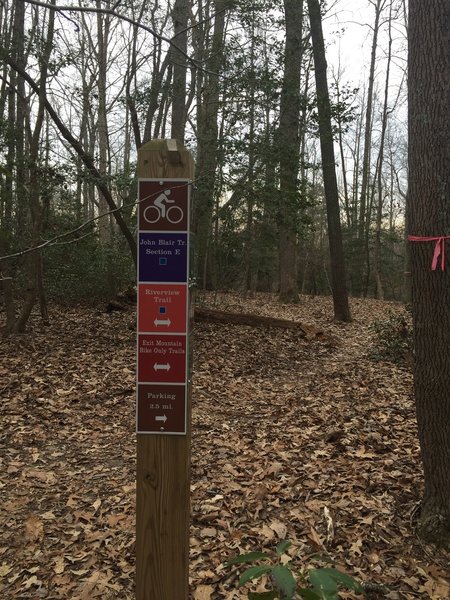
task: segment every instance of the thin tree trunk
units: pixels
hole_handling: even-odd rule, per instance
[[[104,15],[99,12],[97,15],[97,59],[98,73],[97,80],[98,102],[97,122],[98,144],[98,170],[102,177],[106,180],[108,172],[108,132],[106,98],[107,64],[107,58],[109,38],[110,20],[109,15]],[[106,245],[111,242],[110,215],[98,219],[98,226],[99,240],[101,244]],[[98,209],[100,215],[108,212],[108,203],[101,191],[99,191],[99,202]],[[101,8],[101,1],[97,0],[96,3],[97,8]]]
[[[374,274],[376,289],[376,298],[384,300],[384,293],[382,279],[381,254],[381,241],[382,219],[384,198],[383,189],[383,173],[384,151],[388,117],[389,86],[392,49],[392,5],[391,3],[389,16],[388,33],[389,37],[385,85],[381,135],[379,153],[377,164],[377,192],[378,198],[374,250]]]
[[[137,64],[137,47],[139,28],[136,24],[133,27],[133,33],[132,42],[129,49],[128,62],[129,67],[127,72],[125,89],[126,95],[127,105],[130,115],[131,124],[135,142],[136,149],[139,149],[141,145],[141,134],[138,116],[135,101],[131,91],[131,87],[134,82],[134,92],[136,92],[136,75],[138,67]],[[145,6],[145,2],[142,1],[136,21],[141,23]]]
[[[207,285],[207,257],[211,232],[212,214],[214,204],[216,175],[218,156],[218,117],[220,93],[220,84],[218,75],[222,68],[224,47],[225,21],[225,8],[228,0],[215,0],[214,5],[215,15],[211,46],[207,63],[208,73],[201,75],[202,85],[199,89],[201,94],[198,103],[197,119],[198,135],[197,174],[197,188],[195,194],[195,203],[196,207],[194,218],[197,243],[197,251],[199,271],[201,276],[200,285],[205,289]]]
[[[248,169],[247,204],[246,227],[245,231],[242,282],[242,287],[244,292],[250,291],[252,284],[252,273],[254,258],[254,236],[253,221],[254,199],[254,180],[255,158],[255,70],[254,66],[255,58],[255,13],[253,9],[252,17],[250,51],[250,65],[248,94],[249,116],[249,135],[248,158]]]
[[[31,239],[33,245],[38,245],[42,237],[43,217],[40,195],[39,159],[41,143],[41,134],[45,116],[45,106],[48,66],[53,44],[55,10],[50,10],[48,16],[48,24],[44,47],[40,61],[40,72],[38,97],[38,107],[35,124],[29,143],[29,171],[29,202],[32,226],[32,234]],[[28,256],[28,287],[21,313],[14,327],[15,333],[24,331],[37,297],[39,299],[41,315],[44,324],[49,324],[49,318],[46,297],[43,285],[43,269],[42,258],[40,249],[35,249]],[[50,0],[53,6],[56,0]]]
[[[16,190],[15,205],[17,229],[22,232],[26,230],[27,196],[27,181],[25,163],[25,122],[27,110],[27,104],[24,80],[19,74],[15,80],[15,84],[17,93],[16,98],[16,112],[14,132],[15,132],[15,168]],[[16,2],[14,8],[15,14],[13,30],[12,47],[12,56],[21,69],[25,70],[26,66],[25,49],[25,2]]]
[[[350,322],[351,318],[347,293],[345,267],[340,220],[339,201],[335,165],[331,119],[331,109],[328,90],[327,69],[319,0],[308,0],[308,4],[314,57],[317,96],[319,120],[319,131],[326,204],[331,264],[331,273],[334,308],[334,318],[339,321]]]
[[[7,78],[7,65],[5,61],[3,70],[5,87],[4,109],[6,113],[6,157],[5,164],[7,176],[1,178],[1,210],[0,245],[0,254],[9,255],[14,228],[13,223],[13,204],[14,200],[13,179],[13,174],[15,170],[16,144],[16,87],[17,75],[13,69]],[[4,301],[6,313],[6,329],[9,333],[13,330],[16,318],[16,312],[12,278],[13,272],[10,261],[3,261],[0,265]],[[11,14],[10,32],[13,31],[13,25],[14,13]],[[11,33],[5,39],[5,43],[10,43]],[[9,79],[10,85],[6,88],[6,83]]]
[[[163,112],[163,107],[161,107],[166,101],[168,93],[168,88],[170,84],[172,75],[170,68],[171,64],[170,59],[172,55],[168,51],[162,59],[163,50],[161,43],[158,43],[153,54],[152,67],[152,78],[150,86],[149,97],[145,118],[144,132],[142,136],[142,144],[145,144],[153,138],[157,138],[162,128]],[[153,28],[157,29],[158,26],[165,27],[169,19],[169,13],[161,25],[157,25],[157,17],[158,3],[153,1],[152,5],[151,20]]]
[[[362,259],[357,261],[356,270],[359,283],[362,287],[364,297],[367,292],[367,287],[369,262],[368,249],[368,234],[370,226],[370,218],[367,218],[368,193],[370,173],[372,134],[373,103],[375,74],[375,68],[378,43],[378,38],[380,26],[380,16],[386,0],[373,0],[372,3],[375,9],[375,21],[373,29],[373,33],[366,106],[364,133],[364,140],[360,194],[359,219],[357,232],[359,244],[361,250],[358,254]],[[367,263],[366,274],[364,274],[364,261]]]
[[[352,205],[351,209],[352,213],[352,221],[354,225],[352,232],[356,240],[358,233],[358,210],[359,182],[359,178],[361,155],[361,146],[363,113],[361,108],[361,113],[358,117],[356,122],[355,137],[355,145],[353,151],[353,160],[354,162],[352,188]]]
[[[372,130],[373,95],[375,76],[375,68],[381,10],[385,0],[376,0],[375,9],[375,21],[373,31],[369,76],[366,105],[364,143],[361,184],[360,197],[359,224],[358,230],[360,239],[363,239],[366,226],[367,194],[369,178]]]
[[[343,188],[344,200],[344,207],[347,223],[347,227],[351,230],[353,224],[352,219],[352,214],[350,208],[350,204],[348,187],[346,163],[344,149],[344,126],[341,119],[340,113],[338,112],[337,120],[338,132],[338,141],[341,164]],[[337,96],[337,102],[340,103],[339,72],[335,80]]]

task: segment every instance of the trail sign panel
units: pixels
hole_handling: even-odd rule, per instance
[[[188,231],[189,215],[189,187],[186,181],[182,180],[151,180],[141,179],[139,182],[139,229],[142,231]]]
[[[139,179],[138,241],[138,337],[137,384],[137,432],[144,433],[186,434],[186,401],[188,385],[188,339],[190,238],[188,225],[190,221],[189,180]],[[173,403],[151,402],[152,394],[163,395],[160,389],[177,383]],[[162,406],[166,407],[162,413]]]
[[[138,355],[138,379],[139,383],[154,382],[186,383],[186,335],[178,335],[139,334],[138,339],[139,354]]]
[[[147,232],[139,234],[139,282],[187,282],[188,278],[188,261],[189,253],[187,233],[172,233],[164,232],[162,233]]]
[[[186,402],[187,388],[183,385],[147,385],[143,384],[139,385],[138,398],[138,411],[137,432],[144,432],[164,433],[168,432],[183,434],[186,432]]]
[[[174,332],[179,333],[186,332],[187,324],[187,289],[186,285],[162,284],[164,285],[152,284],[142,284],[139,286],[138,311],[138,331],[143,332]]]

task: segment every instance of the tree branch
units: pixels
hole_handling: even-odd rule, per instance
[[[84,164],[93,177],[97,188],[104,197],[114,216],[119,227],[127,241],[134,261],[137,265],[137,248],[136,241],[118,208],[107,185],[104,183],[104,179],[95,165],[93,158],[85,152],[79,141],[76,139],[62,121],[56,111],[46,97],[44,103],[46,109],[61,134],[72,147],[81,159]],[[4,61],[24,79],[35,93],[39,94],[39,86],[25,70],[14,60],[9,55],[4,47],[0,44],[0,55]]]
[[[76,234],[89,225],[94,223],[100,219],[109,215],[115,215],[120,211],[135,206],[137,206],[142,202],[147,200],[153,196],[156,196],[159,191],[149,196],[120,206],[91,218],[83,222],[82,224],[71,230],[58,235],[45,241],[38,245],[30,247],[12,254],[0,256],[0,262],[6,260],[23,256],[37,250],[56,245],[72,243],[80,241],[91,234],[93,232],[88,232],[88,233],[69,241],[61,243],[57,241]],[[197,180],[193,180],[187,184],[185,183],[170,187],[171,190],[188,185],[194,185]]]
[[[98,13],[111,15],[134,26],[138,27],[149,33],[154,37],[162,42],[165,42],[177,50],[182,55],[196,68],[213,75],[219,76],[219,74],[206,69],[200,65],[198,61],[194,59],[187,53],[180,49],[174,41],[174,38],[170,38],[158,33],[153,29],[125,15],[119,13],[114,9],[118,5],[117,1],[113,8],[107,8],[63,5],[52,5],[40,0],[21,0],[32,5],[43,7],[52,10],[60,12],[67,11],[90,13]],[[184,32],[180,31],[178,35]],[[214,18],[213,14],[210,18]]]

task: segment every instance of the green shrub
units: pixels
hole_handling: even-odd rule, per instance
[[[118,291],[122,290],[135,281],[135,269],[128,249],[120,238],[113,240],[110,246],[102,246],[95,237],[90,237],[73,244],[49,247],[45,252],[45,288],[49,298],[65,304],[88,303],[94,304],[114,297]]]
[[[385,318],[374,322],[370,325],[370,330],[373,335],[374,341],[370,353],[370,357],[381,360],[385,360],[399,364],[404,364],[410,361],[413,355],[413,339],[411,313],[406,309],[400,313],[389,312]]]
[[[357,594],[365,593],[362,585],[348,575],[332,567],[309,569],[304,572],[296,571],[292,561],[282,563],[281,558],[292,543],[286,540],[279,543],[276,548],[276,561],[272,560],[270,556],[263,552],[252,552],[234,557],[226,563],[226,566],[250,563],[257,563],[245,570],[239,579],[238,588],[249,582],[267,575],[273,589],[263,592],[248,592],[248,600],[293,600],[297,598],[303,598],[307,600],[339,600],[339,588],[351,589]]]

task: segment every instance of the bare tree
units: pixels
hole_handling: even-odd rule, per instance
[[[361,178],[360,193],[359,218],[357,232],[360,249],[359,256],[364,259],[363,247],[365,250],[365,258],[367,263],[369,261],[368,240],[370,220],[368,217],[368,196],[370,172],[371,153],[373,118],[373,108],[376,60],[378,45],[378,38],[380,30],[380,25],[381,15],[387,0],[368,0],[373,5],[375,12],[375,21],[374,21],[368,84],[366,100],[363,155],[361,168],[362,172]],[[358,269],[358,275],[364,296],[367,294],[367,286],[364,282],[368,280],[364,275],[364,269],[363,262],[359,260]]]
[[[383,171],[385,144],[386,135],[389,111],[389,93],[390,75],[392,51],[392,2],[389,9],[388,30],[388,47],[383,106],[380,143],[377,161],[377,200],[376,221],[374,251],[374,267],[373,267],[376,289],[376,297],[380,299],[384,299],[383,287],[381,269],[381,240],[382,222],[384,198]]]
[[[346,283],[345,266],[341,230],[339,200],[336,175],[333,141],[333,133],[331,123],[331,109],[328,89],[326,60],[319,0],[308,0],[308,4],[315,69],[316,86],[319,120],[319,129],[323,175],[327,213],[329,244],[330,248],[332,287],[334,306],[334,316],[336,320],[347,322],[351,320]]]

